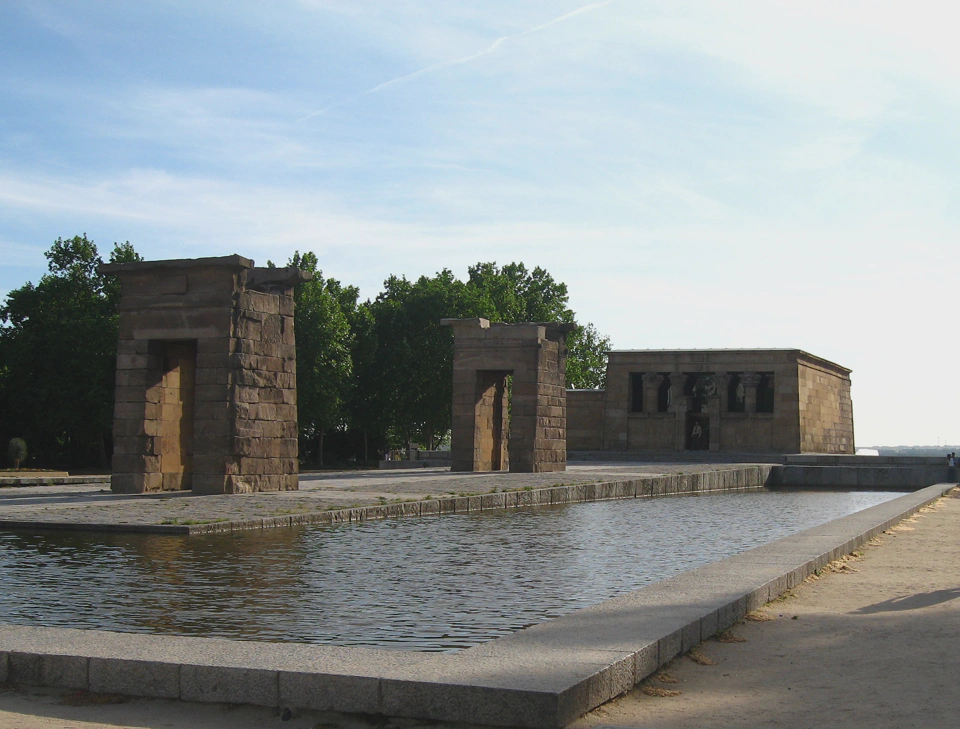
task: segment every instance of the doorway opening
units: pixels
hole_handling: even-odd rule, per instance
[[[510,400],[512,371],[491,370],[477,372],[477,394],[475,428],[475,471],[494,471],[509,470],[510,408]]]
[[[153,341],[150,347],[161,368],[158,410],[159,426],[156,430],[159,442],[160,467],[163,490],[192,490],[194,442],[194,425],[197,347],[196,341]]]
[[[686,450],[709,450],[709,434],[710,420],[709,415],[688,412],[686,418]]]

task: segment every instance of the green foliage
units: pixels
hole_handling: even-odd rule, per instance
[[[574,321],[574,313],[567,307],[568,294],[566,285],[555,281],[549,273],[538,266],[529,272],[522,263],[511,263],[500,268],[493,262],[476,264],[468,269],[468,289],[475,293],[479,305],[476,316],[483,316],[493,321],[510,323],[555,321],[568,323]]]
[[[476,314],[498,322],[516,323],[525,322],[553,322],[576,323],[574,312],[568,306],[568,292],[565,284],[555,281],[549,273],[538,266],[529,272],[522,263],[511,263],[500,268],[494,263],[480,263],[469,268],[468,288],[474,290],[481,305]],[[580,325],[568,336],[567,386],[573,388],[604,388],[606,374],[606,353],[611,347],[609,338],[601,335],[592,324]]]
[[[325,431],[346,424],[346,407],[350,395],[353,366],[351,350],[354,338],[346,312],[356,307],[357,289],[350,287],[345,288],[336,280],[323,278],[315,254],[295,252],[289,264],[313,273],[313,278],[298,285],[295,290],[295,330],[297,342],[298,372],[297,376],[299,428],[303,437],[317,442],[317,465],[322,461],[322,440]]]
[[[35,457],[48,463],[84,464],[97,463],[106,467],[107,445],[112,425],[113,397],[116,357],[118,284],[100,274],[96,268],[102,263],[95,244],[84,235],[65,240],[60,237],[46,254],[49,270],[36,285],[29,283],[9,293],[0,315],[0,398],[3,430],[24,433],[34,445]],[[140,260],[131,244],[116,244],[110,257],[111,263]]]
[[[364,404],[373,411],[365,419],[372,424],[376,418],[392,446],[404,446],[412,440],[434,449],[450,428],[452,388],[452,332],[439,324],[441,318],[475,316],[478,304],[472,292],[447,269],[431,278],[424,276],[413,283],[402,277],[390,277],[384,284],[384,291],[373,301],[365,305],[368,320],[362,332],[362,361],[359,365],[362,374]]]
[[[8,446],[8,456],[12,464],[14,469],[19,469],[21,464],[25,463],[28,454],[26,441],[21,438],[14,437],[10,440]]]
[[[435,449],[450,432],[452,391],[452,330],[439,324],[442,318],[486,317],[495,322],[576,322],[565,286],[540,267],[528,269],[521,263],[479,263],[469,268],[466,282],[457,279],[449,269],[414,280],[391,276],[376,299],[359,304],[358,289],[322,275],[315,254],[296,252],[288,264],[314,273],[314,278],[295,287],[299,428],[307,446],[321,462],[324,439],[334,436],[337,456],[368,454],[368,448],[401,447],[410,440]],[[117,333],[116,305],[121,294],[116,280],[98,274],[101,261],[95,244],[85,236],[57,240],[46,254],[49,270],[36,285],[29,283],[9,294],[0,316],[0,433],[21,433],[30,441],[36,459],[49,464],[105,464],[111,433]],[[569,387],[602,387],[609,340],[589,324],[578,326],[568,339],[567,379]],[[141,260],[129,243],[114,245],[110,262]]]
[[[606,354],[612,347],[609,337],[601,335],[591,322],[578,327],[567,336],[568,354],[566,373],[567,388],[582,389],[604,388],[606,383]]]
[[[450,430],[452,390],[452,331],[438,324],[442,318],[488,317],[491,321],[512,323],[548,321],[575,322],[574,313],[569,309],[567,288],[542,268],[527,269],[521,262],[500,267],[491,262],[469,267],[467,282],[460,282],[448,269],[413,282],[393,276],[384,283],[384,291],[372,302],[360,307],[364,318],[355,330],[358,345],[355,358],[357,381],[354,421],[373,431],[383,432],[390,446],[402,446],[412,440],[432,449],[438,445]],[[592,387],[601,385],[605,376],[605,353],[610,343],[589,324],[572,333],[567,372],[575,387]]]

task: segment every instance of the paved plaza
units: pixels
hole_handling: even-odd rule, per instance
[[[561,485],[584,484],[668,475],[698,473],[717,470],[717,464],[674,463],[604,463],[572,463],[565,472],[539,473],[452,473],[448,468],[375,471],[347,471],[304,473],[300,475],[300,490],[232,495],[194,495],[189,492],[171,492],[155,494],[113,494],[105,484],[32,486],[0,488],[0,524],[4,521],[80,524],[150,525],[199,524],[304,514],[356,507],[459,496],[518,491]]]

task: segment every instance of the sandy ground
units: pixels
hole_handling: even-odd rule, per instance
[[[742,622],[729,633],[743,642],[707,641],[697,651],[714,665],[700,665],[687,656],[676,659],[655,679],[578,720],[570,729],[607,726],[657,729],[789,727],[854,727],[859,728],[960,727],[960,501],[956,492],[877,539],[858,556],[835,566],[759,612],[770,620]],[[294,729],[409,729],[434,723],[306,712],[285,721],[275,710],[133,699],[114,704],[91,704],[68,692],[7,689],[0,692],[0,726],[4,729],[113,729],[117,727],[192,729],[260,729],[273,726]],[[674,696],[650,696],[647,692],[681,692]]]

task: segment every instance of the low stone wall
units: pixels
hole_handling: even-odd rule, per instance
[[[547,486],[466,496],[448,497],[311,512],[290,515],[233,520],[226,519],[192,524],[156,524],[105,522],[79,522],[3,519],[0,523],[2,529],[92,530],[97,531],[191,535],[316,524],[333,524],[395,517],[426,516],[449,513],[466,513],[484,510],[626,498],[635,498],[764,488],[770,481],[770,465],[739,465],[687,474],[639,476],[633,475],[622,480]]]
[[[432,467],[437,467],[450,466],[452,460],[451,451],[447,450],[437,450],[433,451],[425,450],[417,450],[417,460],[426,462]]]
[[[5,476],[0,477],[0,487],[21,486],[67,485],[76,485],[95,484],[109,486],[112,478],[108,475],[84,475],[70,476],[66,474],[54,475],[18,476],[13,477]]]
[[[838,487],[846,489],[887,490],[914,490],[935,483],[956,483],[958,479],[957,468],[944,465],[792,465],[775,466],[771,475],[770,487],[814,488],[823,487]]]
[[[310,514],[274,517],[238,522],[226,522],[192,525],[150,526],[147,530],[176,529],[179,533],[202,534],[250,529],[315,524],[331,524],[406,516],[428,516],[450,513],[466,513],[486,510],[607,500],[760,489],[770,484],[771,465],[752,465],[712,470],[707,472],[660,476],[585,484],[566,485],[468,496],[443,498],[383,505],[374,505]]]
[[[0,682],[148,697],[359,713],[540,729],[557,729],[631,688],[672,659],[742,619],[744,615],[801,583],[810,574],[853,550],[953,488],[941,483],[575,612],[455,654],[412,652],[183,637],[168,637],[70,629],[0,626]]]
[[[875,456],[853,455],[818,454],[803,453],[805,454],[787,454],[783,456],[783,463],[794,465],[851,465],[874,466],[882,465],[913,466],[923,465],[932,466],[946,466],[946,459],[942,457],[916,456]]]
[[[569,460],[572,451],[599,450],[603,448],[603,422],[605,398],[605,390],[567,390],[566,395],[567,420],[566,431],[566,437]]]
[[[628,450],[624,451],[572,450],[568,450],[568,462],[573,462],[666,463],[727,464],[785,463],[784,454],[770,453],[696,451],[650,451]]]
[[[429,462],[417,460],[380,460],[378,463],[378,469],[383,470],[396,470],[405,469],[424,468],[430,466]]]

